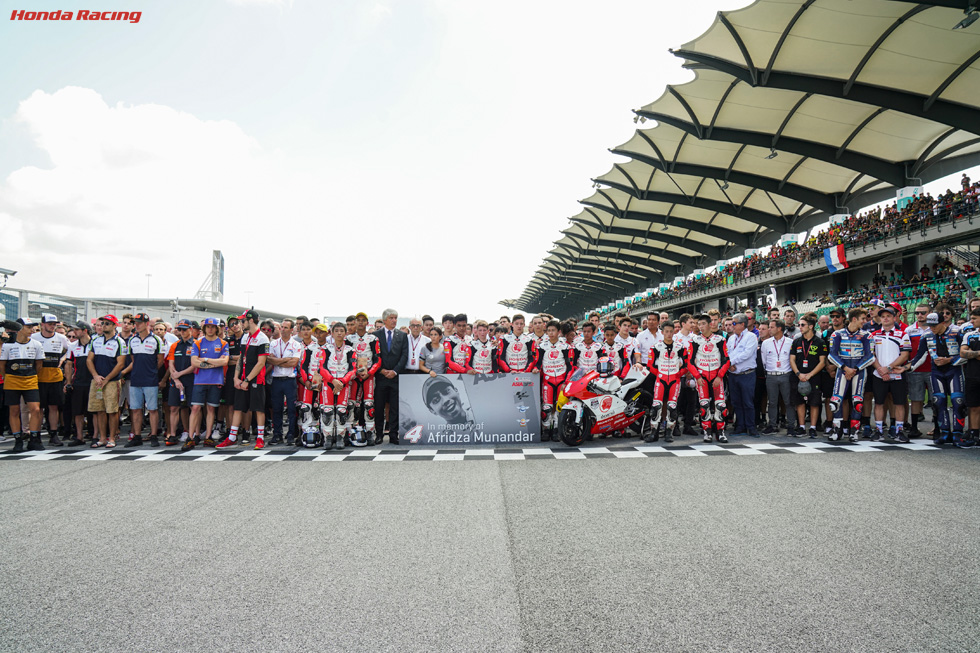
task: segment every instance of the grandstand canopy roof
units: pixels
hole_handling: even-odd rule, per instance
[[[567,314],[583,311],[778,240],[783,234],[802,232],[844,213],[893,197],[897,187],[918,186],[980,162],[980,21],[965,29],[952,29],[964,16],[965,0],[910,2],[899,0],[760,0],[743,9],[719,14],[705,33],[674,51],[696,75],[690,83],[667,87],[659,98],[637,110],[638,121],[654,123],[611,151],[628,159],[593,179],[597,191],[580,201],[584,210],[573,217],[514,306],[519,309]]]

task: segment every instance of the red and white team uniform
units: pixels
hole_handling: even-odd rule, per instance
[[[677,419],[677,404],[684,375],[689,373],[697,379],[699,375],[697,370],[688,365],[688,357],[689,351],[681,342],[673,341],[669,344],[661,340],[654,343],[648,350],[648,369],[654,377],[654,395],[651,413],[652,419],[653,433],[657,434],[660,423],[664,417],[664,405],[666,401],[666,433],[670,436]]]
[[[730,362],[725,338],[718,334],[711,334],[706,337],[699,334],[695,334],[690,337],[689,354],[690,365],[698,371],[697,388],[699,400],[702,427],[707,435],[714,425],[716,436],[723,435],[727,410],[724,382],[724,377],[730,368]],[[714,405],[711,411],[713,401]]]
[[[555,426],[554,421],[554,407],[561,388],[574,366],[574,350],[563,340],[559,338],[557,342],[553,343],[547,338],[542,338],[539,347],[539,361],[542,377],[542,429]]]
[[[356,411],[362,417],[369,446],[373,444],[375,428],[374,401],[375,375],[381,366],[380,343],[377,337],[372,333],[361,335],[355,333],[347,336],[347,343],[354,349],[354,358],[357,369],[365,371],[367,376],[360,378],[356,372],[351,382],[351,394],[350,399],[354,406]]]
[[[486,342],[482,342],[477,338],[473,338],[470,343],[469,348],[470,356],[467,364],[469,369],[474,369],[477,373],[484,374],[496,373],[496,359],[494,342],[488,338]]]
[[[602,347],[601,343],[593,340],[591,344],[586,344],[583,340],[574,345],[576,364],[577,369],[582,369],[588,372],[595,371]]]
[[[323,355],[323,351],[315,339],[309,345],[305,347],[302,353],[298,370],[298,384],[297,395],[299,428],[302,433],[309,433],[316,430],[316,422],[314,417],[313,408],[314,399],[319,397],[320,388],[316,387],[307,388],[305,384],[313,382],[313,377],[319,373]]]
[[[536,367],[538,354],[536,342],[532,334],[525,333],[519,337],[512,334],[506,334],[499,340],[497,349],[498,355],[497,365],[500,372],[526,372]]]
[[[613,366],[614,375],[623,380],[628,373],[631,366],[628,349],[621,342],[615,342],[611,345],[604,341],[600,346],[599,357],[605,356],[609,358]]]
[[[447,369],[452,372],[461,374],[468,373],[471,354],[470,349],[470,343],[471,339],[468,337],[461,337],[454,334],[444,339],[444,350],[446,358]]]
[[[343,437],[347,435],[348,404],[350,400],[351,382],[356,373],[357,366],[354,348],[345,340],[342,346],[338,347],[334,341],[328,341],[321,351],[319,372],[323,380],[320,398],[320,427],[324,438],[333,435],[335,418],[339,429],[339,447],[343,448],[344,444]],[[336,391],[333,384],[334,379],[340,381],[343,385],[340,391]]]

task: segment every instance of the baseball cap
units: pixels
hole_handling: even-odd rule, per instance
[[[440,376],[428,378],[423,387],[423,400],[427,406],[430,402],[430,395],[444,387],[454,387],[454,384],[447,378]]]
[[[191,320],[190,325],[192,328],[200,330],[201,329],[201,325],[196,321],[192,321]]]
[[[318,323],[314,329],[314,331],[322,331],[329,332],[330,328],[327,324],[323,323]]]
[[[885,312],[892,314],[893,316],[897,314],[896,309],[890,305],[885,305],[878,310],[878,314]]]
[[[141,312],[137,313],[132,317],[135,322],[148,322],[150,318],[146,313]]]
[[[239,321],[242,319],[238,316],[236,315],[229,315],[227,318],[227,322],[230,323],[232,320]]]
[[[355,319],[359,319],[363,317],[365,320],[369,319],[368,315],[363,312],[359,312],[355,315]]]
[[[940,319],[938,314],[934,312],[927,314],[926,321],[926,325],[932,326],[940,324]]]
[[[74,328],[84,330],[88,333],[92,333],[92,329],[91,325],[84,321],[80,320],[74,326]]]
[[[59,321],[56,315],[49,313],[43,313],[41,316],[41,324],[50,323],[55,323]]]
[[[842,317],[844,317],[845,314],[843,310],[839,308],[834,308],[834,309],[830,311],[829,315],[832,316],[836,315]]]
[[[900,304],[896,302],[892,302],[888,305],[890,306],[896,311],[896,315],[902,312],[902,308]]]
[[[15,321],[23,327],[32,327],[37,324],[32,318],[28,317],[21,317]]]
[[[206,326],[207,325],[219,326],[219,322],[216,318],[210,317],[209,318],[205,318],[202,323],[202,325]]]
[[[105,315],[100,318],[101,320],[110,322],[115,325],[118,325],[118,320],[115,315],[110,314],[106,314],[108,315]]]
[[[190,328],[191,324],[190,320],[182,319],[177,323],[175,328],[180,329]]]
[[[233,316],[240,320],[246,320],[259,321],[259,314],[253,309],[249,309],[242,314],[238,316]]]

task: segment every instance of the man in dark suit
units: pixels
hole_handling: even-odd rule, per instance
[[[384,326],[373,332],[380,344],[381,358],[381,367],[376,375],[375,402],[375,418],[377,426],[377,443],[381,445],[386,425],[389,430],[389,442],[395,445],[399,444],[399,415],[398,375],[404,372],[407,363],[409,346],[407,335],[396,328],[398,315],[394,309],[385,309],[382,315]],[[385,410],[386,404],[388,409],[387,421],[385,417]]]

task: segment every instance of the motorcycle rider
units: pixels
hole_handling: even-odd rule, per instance
[[[654,380],[653,404],[651,409],[652,423],[652,432],[644,439],[648,442],[653,442],[659,439],[659,426],[666,416],[665,442],[673,442],[673,431],[677,418],[677,403],[684,375],[690,373],[696,380],[700,378],[698,370],[689,364],[689,350],[678,341],[673,340],[674,324],[667,319],[659,326],[663,339],[655,342],[648,349],[648,367]]]
[[[697,322],[699,331],[690,335],[690,365],[700,373],[696,383],[699,400],[703,440],[711,443],[713,434],[718,442],[727,443],[728,439],[724,432],[727,413],[724,378],[731,365],[728,357],[726,340],[721,334],[711,332],[711,318],[707,315],[698,315]]]
[[[347,422],[348,418],[348,406],[351,388],[350,384],[357,370],[354,348],[346,341],[346,324],[336,321],[331,330],[332,339],[323,346],[320,360],[319,373],[322,380],[322,389],[320,397],[320,414],[319,421],[325,449],[344,449],[349,437]],[[334,433],[334,423],[337,419],[338,433]]]
[[[949,443],[964,446],[963,435],[966,409],[961,368],[958,363],[961,359],[956,329],[950,323],[950,311],[945,311],[942,318],[938,310],[944,305],[937,305],[937,312],[927,314],[926,323],[932,330],[921,336],[918,349],[912,361],[912,371],[918,369],[927,358],[931,359],[932,369],[930,376],[933,410],[936,422],[934,444]],[[947,403],[950,399],[952,404],[953,416],[952,421]]]
[[[299,405],[298,412],[298,420],[299,426],[296,445],[301,444],[303,436],[316,430],[317,417],[315,413],[319,410],[318,406],[314,409],[314,400],[318,400],[322,389],[322,378],[319,372],[324,354],[322,349],[326,345],[328,329],[326,325],[318,324],[313,331],[313,338],[303,351],[298,368],[299,384],[297,399]]]
[[[475,373],[469,365],[469,361],[471,357],[470,346],[470,338],[466,332],[468,321],[467,315],[461,313],[454,316],[455,333],[443,339],[447,367],[449,371],[460,374]]]
[[[574,351],[560,336],[560,323],[556,320],[552,320],[547,325],[546,336],[539,345],[540,359],[539,363],[542,375],[542,441],[546,441],[545,428],[551,428],[551,440],[560,441],[560,437],[555,428],[556,424],[556,415],[554,410],[561,388],[574,366]]]
[[[875,361],[869,333],[862,329],[864,311],[858,307],[848,311],[848,325],[832,334],[828,358],[837,368],[830,403],[833,410],[833,429],[828,439],[832,441],[841,440],[845,433],[841,426],[843,405],[850,392],[850,426],[849,439],[853,444],[859,441],[864,398],[866,371]]]
[[[373,333],[367,333],[368,316],[362,311],[356,314],[356,332],[347,336],[347,341],[353,348],[357,370],[354,378],[351,382],[351,398],[359,422],[363,422],[367,446],[375,446],[374,390],[375,376],[381,365],[380,342]]]
[[[595,325],[591,322],[585,322],[582,326],[582,337],[577,343],[573,345],[578,368],[588,372],[595,370],[599,359],[602,344],[594,340],[595,330]]]
[[[469,349],[469,358],[466,366],[468,370],[472,370],[477,374],[491,374],[497,371],[496,367],[495,342],[488,337],[489,331],[489,326],[487,322],[481,319],[476,321],[474,325],[474,335],[470,342]]]
[[[605,341],[600,345],[599,357],[608,357],[613,367],[613,372],[618,378],[623,379],[629,371],[631,365],[628,350],[626,346],[618,340],[616,327],[608,323],[604,329]]]
[[[525,319],[523,315],[519,314],[514,316],[511,323],[513,332],[502,336],[498,344],[498,370],[502,372],[537,372],[537,361],[538,353],[536,343],[533,337],[529,334],[524,333]]]

